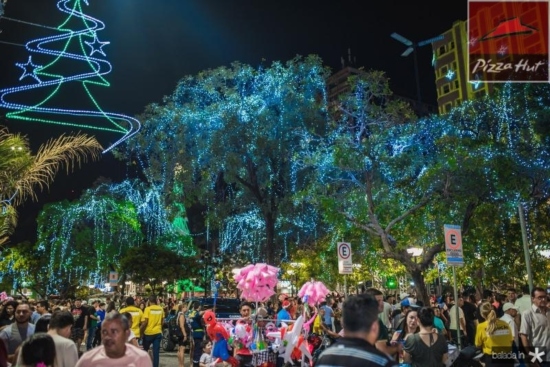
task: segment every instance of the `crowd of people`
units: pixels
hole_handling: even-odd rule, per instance
[[[371,288],[361,294],[342,297],[337,294],[330,294],[316,307],[306,307],[299,298],[287,297],[258,305],[243,301],[239,308],[241,317],[235,323],[249,326],[262,320],[273,319],[279,326],[291,322],[301,315],[308,317],[317,315],[312,327],[314,333],[329,335],[335,343],[323,352],[316,361],[315,366],[391,366],[401,364],[415,367],[444,366],[449,363],[449,344],[461,340],[462,346],[475,346],[483,352],[483,362],[486,367],[519,365],[534,347],[539,349],[538,360],[528,362],[536,366],[550,366],[550,314],[547,309],[548,297],[546,289],[537,287],[530,291],[525,288],[520,296],[513,288],[503,297],[486,290],[480,298],[466,291],[455,300],[451,297],[432,297],[428,306],[408,294],[385,297],[381,291]],[[187,350],[193,367],[209,367],[216,363],[212,358],[212,341],[203,319],[206,311],[197,300],[190,302],[167,300],[153,296],[146,299],[128,297],[118,303],[94,301],[89,305],[78,299],[70,303],[27,302],[22,300],[7,300],[0,305],[0,367],[12,366],[55,367],[119,366],[126,365],[158,367],[163,322],[169,311],[177,312],[176,321],[181,331],[178,342],[178,361],[180,367],[184,366]],[[253,366],[253,352],[247,346],[234,344],[230,356],[241,366]]]

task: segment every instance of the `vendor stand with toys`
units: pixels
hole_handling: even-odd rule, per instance
[[[248,350],[252,355],[252,365],[259,367],[274,367],[286,364],[305,366],[313,366],[313,360],[312,353],[315,346],[308,342],[311,326],[317,316],[316,306],[325,299],[329,291],[322,282],[312,280],[303,285],[298,294],[302,299],[304,304],[304,309],[294,322],[283,322],[279,328],[273,320],[265,319],[263,314],[259,312],[249,319],[232,320],[217,320],[212,312],[204,314],[207,333],[214,343],[212,350],[212,360],[216,363],[223,361],[237,367],[239,362],[234,358],[232,348],[239,350]],[[258,311],[258,303],[268,301],[275,293],[275,288],[278,282],[277,276],[279,268],[260,263],[233,270],[233,276],[241,293],[241,298],[256,305]],[[313,316],[306,320],[311,310],[315,310]]]

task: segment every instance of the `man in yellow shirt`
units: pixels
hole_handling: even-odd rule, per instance
[[[126,312],[130,313],[132,316],[132,322],[131,329],[134,333],[137,339],[140,339],[141,334],[140,331],[140,327],[143,317],[143,311],[139,308],[135,306],[135,301],[133,297],[128,297],[126,300],[126,307],[123,308],[118,312],[122,314]]]
[[[158,305],[156,296],[149,296],[149,302],[150,306],[145,308],[140,328],[140,336],[142,334],[143,348],[147,353],[150,346],[153,345],[153,367],[159,367],[159,360],[160,346],[162,338],[162,326],[164,318],[164,311],[162,307]]]

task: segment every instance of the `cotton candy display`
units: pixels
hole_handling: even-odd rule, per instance
[[[237,287],[241,292],[241,297],[252,302],[263,302],[269,299],[275,292],[274,290],[278,282],[277,276],[279,269],[273,266],[262,263],[253,265],[251,264],[243,268],[233,270],[233,277],[237,283]]]
[[[326,295],[330,293],[330,292],[322,282],[318,281],[311,281],[304,284],[298,293],[298,296],[302,298],[304,302],[308,304],[313,307],[319,302],[325,299]]]

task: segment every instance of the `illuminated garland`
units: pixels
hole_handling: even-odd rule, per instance
[[[32,81],[32,83],[0,90],[0,106],[15,111],[7,113],[6,117],[20,120],[37,122],[112,132],[124,135],[104,151],[105,153],[137,133],[141,126],[139,121],[129,116],[104,111],[92,94],[89,88],[90,84],[105,87],[111,86],[103,77],[112,71],[112,65],[106,60],[97,58],[94,54],[106,55],[103,49],[109,42],[100,41],[97,32],[105,28],[104,23],[83,13],[81,1],[88,5],[88,0],[58,0],[57,6],[60,11],[69,15],[58,28],[60,34],[29,41],[25,46],[30,53],[36,53],[49,56],[55,59],[46,65],[38,65],[33,62],[31,54],[26,63],[17,63],[16,66],[22,69],[23,73],[19,80]],[[63,85],[72,82],[80,83],[90,101],[96,110],[56,108],[46,107],[53,97],[57,95]],[[68,59],[84,62],[90,67],[91,71],[68,76],[59,75],[49,71],[59,62]],[[33,105],[9,101],[7,97],[20,92],[29,92],[41,88],[47,88],[51,89],[41,101]],[[79,123],[75,121],[75,117],[89,117],[108,120],[109,124],[104,126],[87,123]],[[67,28],[68,23],[76,20],[83,22],[83,29],[75,31]],[[47,48],[51,44],[61,44],[61,50]],[[70,52],[69,47],[78,47],[80,54]],[[84,40],[91,37],[91,41]],[[55,115],[50,117],[44,115]],[[68,5],[73,2],[72,6]]]
[[[183,256],[190,256],[194,254],[190,239],[186,221],[177,221],[177,226],[169,221],[169,215],[165,209],[162,196],[156,188],[146,188],[141,184],[125,181],[118,184],[104,184],[85,192],[78,201],[68,203],[64,202],[52,204],[40,214],[38,233],[39,255],[49,257],[48,276],[51,280],[50,287],[53,291],[55,287],[56,270],[75,277],[84,285],[90,280],[97,285],[103,283],[108,264],[117,264],[127,249],[138,246],[144,241],[150,244],[161,244]],[[85,254],[75,248],[79,237],[88,230],[90,231],[90,240],[95,255]],[[176,220],[184,214],[176,213]]]

